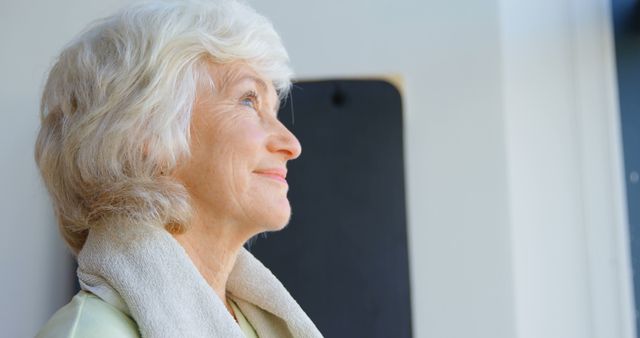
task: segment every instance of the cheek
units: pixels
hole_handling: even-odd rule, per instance
[[[254,119],[247,121],[240,126],[239,127],[240,131],[235,134],[241,135],[247,144],[256,145],[262,145],[266,139],[267,133],[263,126],[259,123],[261,122],[257,119]]]
[[[228,148],[233,150],[238,160],[244,162],[253,167],[252,170],[258,169],[254,166],[260,165],[260,161],[264,154],[266,146],[265,142],[267,135],[265,131],[254,123],[248,123],[239,128],[235,128],[229,141]]]
[[[265,147],[265,141],[267,134],[260,128],[253,123],[244,123],[225,130],[224,146],[221,147],[224,154],[219,158],[224,162],[219,164],[226,166],[226,172],[230,173],[231,179],[237,192],[242,192],[247,190],[253,179],[255,179],[253,171],[260,167]]]

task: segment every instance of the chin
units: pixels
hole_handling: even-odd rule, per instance
[[[281,208],[284,210],[276,210],[278,211],[272,209],[271,211],[262,223],[264,228],[263,231],[268,231],[272,232],[275,231],[279,231],[285,228],[288,224],[290,220],[291,215],[291,211],[289,207],[285,208]]]
[[[266,198],[259,202],[257,201],[253,203],[253,209],[249,212],[251,212],[252,225],[259,227],[253,230],[259,233],[262,232],[272,232],[284,229],[289,222],[291,217],[291,207],[287,198],[274,198],[270,196],[270,198]]]
[[[277,220],[273,220],[273,221],[267,223],[267,228],[269,228],[264,230],[268,231],[279,231],[285,228],[288,224],[290,220],[290,214],[289,212],[286,216],[281,218]]]

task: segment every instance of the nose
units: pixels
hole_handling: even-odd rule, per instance
[[[302,151],[300,143],[293,133],[283,125],[280,121],[276,119],[276,129],[271,140],[268,145],[269,151],[284,154],[287,160],[291,160],[295,159],[299,157]]]

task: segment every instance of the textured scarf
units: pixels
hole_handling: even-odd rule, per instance
[[[82,289],[91,292],[130,316],[137,322],[142,338],[159,338],[178,337],[193,338],[220,337],[228,338],[244,337],[243,333],[221,300],[203,278],[182,247],[166,230],[144,225],[132,227],[114,225],[91,229],[83,248],[78,255],[78,276]],[[272,273],[250,253],[243,248],[239,253],[234,267],[228,279],[227,290],[255,329],[260,338],[283,337],[323,337],[319,331],[296,302]]]

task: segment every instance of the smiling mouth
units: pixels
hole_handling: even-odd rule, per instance
[[[272,174],[269,174],[259,173],[260,175],[276,180],[281,182],[287,184],[287,183],[286,179],[281,176],[276,175]]]
[[[264,171],[255,171],[256,174],[275,180],[288,185],[287,181],[286,180],[286,171],[280,170],[266,170]]]

